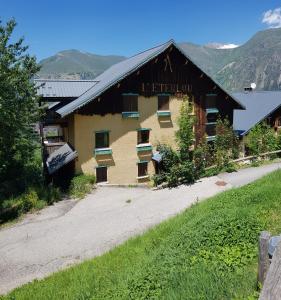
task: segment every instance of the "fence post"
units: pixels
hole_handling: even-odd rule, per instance
[[[275,249],[268,273],[266,277],[266,279],[260,295],[259,300],[279,300],[281,299],[280,294],[281,296],[281,244],[279,241],[279,243],[276,249]]]
[[[269,261],[268,249],[269,245],[270,233],[266,231],[262,231],[259,238],[259,253],[258,272],[258,281],[262,284],[264,283],[268,269],[269,269],[270,262]]]

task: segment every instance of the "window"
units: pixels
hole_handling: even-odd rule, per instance
[[[149,143],[149,131],[151,130],[147,129],[142,129],[144,130],[138,130],[137,140],[137,144],[142,144]]]
[[[148,170],[147,172],[148,166],[148,162],[139,162],[138,165],[138,177],[140,177],[147,176]]]
[[[62,142],[63,140],[63,130],[61,126],[59,125],[48,125],[50,126],[46,126],[43,128],[43,132],[44,140],[50,142],[50,143],[54,142]]]
[[[216,104],[217,100],[216,102],[217,98],[217,95],[215,94],[207,94],[206,97],[206,109],[211,108],[215,108],[217,105],[216,106],[217,102]]]
[[[218,114],[216,113],[211,113],[207,114],[207,123],[213,123],[217,122],[218,116]]]
[[[216,134],[216,124],[207,124],[206,127],[206,132],[207,136],[215,136]]]
[[[98,166],[96,169],[96,181],[97,183],[102,182],[107,182],[107,167],[105,166]]]
[[[169,95],[158,95],[158,110],[161,111],[168,111],[169,109]]]
[[[108,148],[109,146],[109,132],[107,131],[99,131],[101,132],[96,132],[95,135],[95,148]]]
[[[122,111],[125,112],[137,112],[138,110],[138,95],[136,94],[123,94],[123,107]]]

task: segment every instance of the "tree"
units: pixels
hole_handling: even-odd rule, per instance
[[[178,119],[178,124],[179,128],[176,133],[176,139],[179,149],[180,157],[182,161],[189,160],[190,160],[190,150],[194,143],[194,134],[193,130],[194,124],[194,117],[192,114],[192,104],[190,103],[188,98],[186,97],[183,101],[183,102],[180,109],[180,115]]]
[[[189,184],[193,182],[196,178],[197,173],[195,171],[191,148],[194,143],[194,134],[193,130],[194,122],[194,117],[192,114],[192,106],[187,97],[183,101],[180,111],[180,115],[178,119],[178,124],[179,128],[176,132],[176,139],[178,146],[178,151],[176,151],[167,145],[158,145],[157,149],[162,156],[162,160],[160,169],[160,173],[154,176],[154,182],[156,186],[164,182],[167,183],[167,187],[174,187],[182,183]]]
[[[239,143],[238,138],[235,134],[231,125],[228,119],[223,119],[219,118],[217,121],[216,128],[216,138],[214,144],[214,153],[217,166],[220,168],[227,166],[230,160],[238,157],[239,155]]]
[[[25,175],[27,168],[32,162],[34,158],[34,152],[39,139],[36,139],[34,132],[34,124],[38,121],[39,117],[38,99],[35,85],[32,79],[39,70],[35,57],[31,57],[27,52],[28,47],[23,45],[23,37],[13,43],[12,36],[16,23],[13,19],[3,25],[0,20],[0,194],[9,189],[12,194],[14,188],[24,188],[24,184],[21,179],[29,180]]]

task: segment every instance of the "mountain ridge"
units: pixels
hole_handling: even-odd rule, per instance
[[[236,48],[224,49],[218,49],[204,45],[198,45],[188,42],[184,42],[178,43],[192,60],[230,92],[242,90],[245,86],[249,86],[252,82],[256,82],[258,90],[277,90],[281,89],[281,28],[275,28],[257,32],[250,40]],[[70,49],[61,51],[50,57],[39,62],[42,68],[38,75],[39,77],[65,79],[93,79],[112,65],[125,59],[125,56],[113,55],[99,55],[86,52],[82,52],[76,49]]]

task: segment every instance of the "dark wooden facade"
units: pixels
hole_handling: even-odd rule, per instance
[[[227,117],[232,125],[233,117],[233,109],[240,108],[238,104],[212,80],[175,47],[172,45],[171,47],[143,66],[107,90],[98,98],[76,111],[76,113],[87,115],[92,115],[96,114],[100,115],[122,113],[122,94],[127,93],[134,93],[141,96],[150,97],[163,93],[167,93],[181,97],[186,94],[194,101],[196,117],[196,125],[195,129],[197,141],[206,133],[206,98],[208,94],[216,95],[216,107],[219,111],[219,115],[223,118]]]

